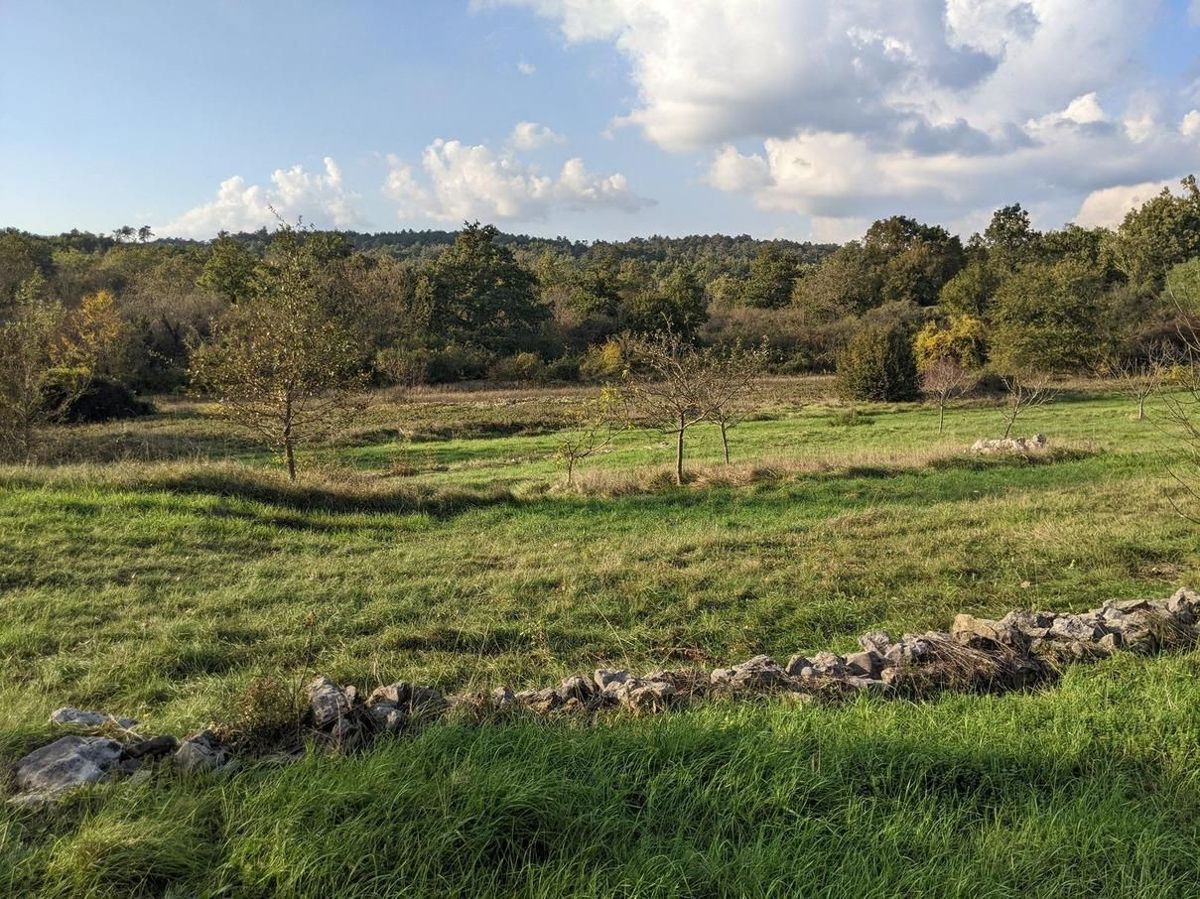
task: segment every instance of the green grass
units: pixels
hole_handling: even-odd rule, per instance
[[[939,437],[935,412],[919,406],[862,407],[852,423],[808,381],[774,384],[765,416],[733,431],[734,471],[725,474],[714,434],[698,430],[689,452],[698,484],[650,489],[671,458],[661,434],[628,432],[607,455],[585,462],[587,491],[564,490],[553,434],[579,392],[426,395],[407,405],[380,404],[354,435],[304,454],[311,472],[294,487],[269,468],[271,459],[189,404],[170,404],[153,420],[52,433],[46,454],[70,466],[0,469],[0,751],[6,764],[48,737],[48,711],[66,703],[141,717],[148,731],[183,731],[225,714],[248,683],[262,674],[296,682],[314,670],[365,686],[405,677],[446,688],[541,685],[601,665],[724,664],[754,654],[850,647],[861,630],[942,628],[958,610],[997,615],[1013,607],[1088,608],[1108,598],[1167,594],[1200,569],[1194,526],[1172,507],[1181,490],[1166,470],[1181,457],[1153,422],[1133,422],[1127,400],[1087,392],[1035,413],[1017,431],[1045,431],[1064,452],[1035,461],[971,459],[963,447],[999,429],[997,410],[983,403],[952,411]],[[1121,659],[1070,673],[1063,685],[1037,695],[950,698],[923,705],[866,702],[839,709],[720,705],[658,719],[553,727],[527,722],[478,730],[442,725],[356,758],[313,757],[294,767],[253,769],[226,780],[180,783],[169,777],[97,791],[51,813],[0,811],[0,886],[49,895],[191,894],[223,889],[225,895],[1060,895],[1199,895],[1197,655],[1153,660]]]

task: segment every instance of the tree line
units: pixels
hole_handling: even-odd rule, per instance
[[[718,359],[738,358],[753,346],[757,366],[780,373],[839,370],[846,394],[864,399],[907,399],[924,390],[947,399],[977,371],[1024,381],[1083,370],[1136,368],[1193,328],[1200,305],[1200,188],[1191,176],[1130,212],[1119,227],[1037,231],[1019,204],[997,209],[986,228],[965,242],[943,228],[898,215],[872,223],[861,239],[837,246],[710,236],[587,243],[506,236],[490,225],[467,224],[458,232],[404,232],[370,235],[287,226],[200,242],[156,239],[148,227],[121,226],[108,236],[76,232],[45,238],[10,229],[0,232],[0,406],[10,418],[35,395],[43,421],[58,416],[92,384],[114,383],[142,392],[199,389],[235,395],[225,374],[241,371],[242,381],[267,376],[305,356],[320,363],[300,379],[315,398],[375,385],[490,379],[500,381],[606,381],[630,367],[629,348],[669,338]],[[92,338],[81,336],[82,320],[91,320]]]

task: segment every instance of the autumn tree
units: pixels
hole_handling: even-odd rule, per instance
[[[122,329],[112,295],[105,292],[85,296],[80,307],[68,313],[48,293],[44,279],[35,274],[18,289],[11,312],[0,325],[0,454],[13,458],[29,459],[34,451],[38,426],[60,420],[92,383],[96,370],[119,338]]]
[[[1143,352],[1125,357],[1111,356],[1098,365],[1097,374],[1112,381],[1124,394],[1136,403],[1138,421],[1146,420],[1146,402],[1165,386],[1178,356],[1169,343],[1163,342],[1152,346]]]
[[[272,258],[259,265],[254,274],[249,298],[230,308],[214,325],[212,339],[194,353],[191,374],[194,387],[217,396],[223,414],[284,457],[290,480],[296,478],[296,446],[331,433],[355,409],[354,390],[363,384],[361,353],[347,329],[325,310],[312,256],[306,251],[307,233],[286,227]]]

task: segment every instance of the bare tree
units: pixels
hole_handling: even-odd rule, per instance
[[[632,362],[632,382],[629,392],[631,411],[634,419],[674,436],[676,445],[675,484],[683,484],[685,440],[688,429],[707,418],[712,413],[712,397],[707,384],[708,361],[702,353],[675,333],[667,331],[648,339],[628,341],[624,356]]]
[[[1112,380],[1120,390],[1137,403],[1137,421],[1143,421],[1146,417],[1145,409],[1147,400],[1161,390],[1170,374],[1177,355],[1169,343],[1163,342],[1151,346],[1143,355],[1124,357],[1113,357],[1104,361],[1097,373],[1104,378]]]
[[[363,385],[361,354],[348,330],[324,311],[313,261],[305,252],[304,234],[286,227],[279,258],[255,272],[255,296],[230,308],[213,327],[213,338],[194,353],[191,374],[194,387],[217,395],[224,415],[284,456],[290,480],[296,478],[295,446],[331,433],[359,407],[354,391]]]
[[[1006,397],[1003,409],[1005,428],[1003,436],[1006,440],[1011,434],[1013,427],[1020,416],[1031,409],[1048,404],[1054,400],[1058,392],[1045,374],[1035,372],[1002,376],[1002,381],[1006,390]]]
[[[581,461],[606,450],[612,443],[618,433],[626,427],[627,420],[624,414],[623,397],[616,387],[604,387],[598,396],[590,399],[577,409],[572,427],[559,435],[558,457],[566,464],[568,486],[573,486],[575,469]]]
[[[704,405],[708,406],[707,420],[719,426],[725,465],[730,463],[728,431],[742,421],[746,413],[751,410],[753,400],[759,389],[759,377],[766,363],[767,353],[765,348],[746,349],[738,345],[724,353],[713,351],[701,351],[701,388],[707,396]]]
[[[944,433],[944,420],[946,408],[951,400],[963,396],[974,384],[977,378],[958,359],[947,355],[939,358],[927,366],[921,376],[922,391],[936,402],[938,409],[939,433]]]

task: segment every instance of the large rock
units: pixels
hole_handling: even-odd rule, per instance
[[[967,614],[960,614],[955,617],[950,629],[950,634],[957,642],[972,648],[987,650],[1003,647],[1023,652],[1028,646],[1028,636],[1010,621],[1003,619],[999,621],[977,617]]]
[[[122,753],[122,744],[108,738],[70,735],[61,738],[28,754],[17,763],[16,782],[19,789],[33,797],[51,799],[72,788],[102,781],[117,769]]]
[[[206,729],[185,738],[180,744],[173,757],[176,768],[186,774],[218,770],[229,764],[230,757],[217,736],[210,730]]]
[[[50,717],[50,723],[57,726],[82,731],[96,731],[108,728],[127,730],[134,728],[139,723],[137,719],[116,717],[106,713],[82,710],[72,707],[65,707],[55,710]]]
[[[672,685],[664,681],[646,681],[632,686],[623,691],[621,701],[626,708],[639,713],[656,712],[664,710],[669,706],[676,696],[676,690]]]
[[[333,726],[337,721],[348,716],[351,712],[356,694],[355,688],[351,687],[344,689],[340,687],[327,677],[319,676],[309,684],[308,692],[313,723],[315,727],[322,729]]]
[[[713,686],[729,688],[735,690],[768,690],[787,685],[790,680],[786,672],[775,663],[769,656],[759,655],[731,668],[714,670],[711,674],[710,681]]]

